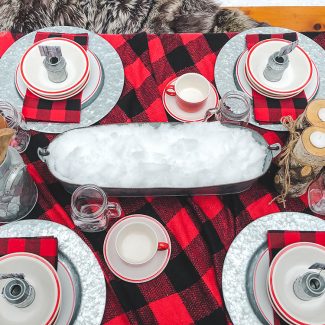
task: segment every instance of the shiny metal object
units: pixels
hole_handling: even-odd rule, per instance
[[[306,301],[313,300],[311,299],[317,298],[323,295],[325,291],[325,278],[319,273],[321,272],[306,272],[306,273],[299,277],[295,280],[293,286],[293,290],[296,296],[300,299]]]
[[[24,220],[17,222],[11,223],[0,227],[0,237],[4,238],[19,237],[28,237],[55,236],[58,240],[58,245],[59,252],[58,257],[68,270],[76,290],[76,304],[73,316],[70,324],[79,325],[99,325],[101,324],[106,302],[106,286],[104,276],[101,268],[95,256],[85,242],[72,230],[57,223],[43,220]],[[60,322],[60,317],[55,325],[67,325]]]
[[[267,153],[266,155],[262,173],[256,178],[241,182],[230,184],[212,186],[191,188],[106,188],[101,187],[106,193],[112,196],[126,197],[135,196],[157,196],[180,195],[204,195],[215,194],[222,195],[242,192],[250,188],[257,179],[266,173],[269,168],[273,158],[279,154],[281,150],[281,145],[278,143],[268,145],[264,138],[257,132],[251,129],[245,128],[244,129],[251,133],[255,140],[266,148]],[[45,148],[38,148],[37,152],[40,159],[47,164],[50,171],[55,176],[55,172],[51,168],[47,162],[51,153]],[[84,184],[74,184],[58,178],[67,192],[71,193],[81,185]],[[154,128],[158,128],[161,123],[149,123]],[[108,125],[103,125],[99,126],[93,126],[95,127],[106,128],[111,127]],[[239,126],[234,125],[228,127],[240,128],[244,128]],[[180,123],[169,123],[175,127]],[[126,126],[124,124],[114,124],[120,127]],[[61,135],[59,135],[52,141],[56,141]]]
[[[311,215],[295,212],[280,212],[265,216],[254,221],[244,228],[237,236],[232,243],[227,253],[223,267],[222,278],[222,287],[225,304],[234,325],[250,325],[269,324],[263,316],[255,300],[253,289],[253,279],[254,275],[253,271],[257,262],[267,247],[267,230],[289,230],[312,231],[325,231],[325,222],[321,219]]]
[[[82,109],[80,123],[60,123],[38,122],[26,122],[29,128],[36,131],[48,133],[61,133],[76,128],[89,126],[99,121],[109,113],[116,104],[122,92],[124,84],[124,70],[122,62],[117,52],[105,39],[98,35],[81,28],[66,26],[58,26],[54,27],[47,27],[38,31],[66,33],[83,33],[87,32],[89,35],[89,48],[98,58],[102,65],[104,81],[102,87],[98,94],[91,103]],[[5,52],[0,61],[0,72],[1,76],[0,83],[0,100],[9,100],[21,112],[23,100],[18,93],[14,82],[15,78],[16,69],[23,54],[33,43],[37,30],[19,39]]]
[[[289,44],[284,46],[279,50],[277,55],[278,57],[282,57],[291,53],[298,45],[299,44],[299,40],[295,40],[297,41],[292,42]]]
[[[60,57],[46,57],[43,62],[44,65],[47,71],[49,80],[55,83],[60,83],[66,80],[66,79],[68,75],[66,69],[66,60],[62,56]]]
[[[269,57],[267,65],[263,73],[264,77],[269,81],[274,82],[280,81],[281,80],[286,69],[288,68],[289,64],[289,59],[288,55],[279,56],[279,52],[275,52]]]
[[[31,212],[37,202],[38,192],[36,185],[28,172],[19,153],[14,148],[10,147],[9,148],[5,159],[0,166],[0,224],[15,221],[23,218]]]
[[[25,279],[24,278],[24,274],[20,273],[11,273],[1,274],[0,272],[0,280],[8,279],[13,278]]]
[[[32,285],[30,285],[27,281],[23,279],[15,278],[6,283],[7,284],[3,287],[2,294],[3,298],[9,303],[13,305],[18,308],[25,308],[31,305],[33,302],[35,298],[35,290]]]
[[[248,30],[247,30],[231,38],[220,51],[217,58],[215,66],[215,74],[216,86],[221,97],[227,92],[231,90],[241,90],[240,86],[237,83],[235,72],[235,68],[236,62],[241,53],[246,49],[246,42],[245,38],[246,34],[285,33],[292,32],[292,30],[276,27],[260,27]],[[315,64],[318,70],[320,78],[320,85],[315,98],[325,98],[325,53],[324,49],[311,39],[301,33],[297,33],[299,42],[299,46],[303,48],[308,53]],[[254,118],[254,112],[252,111],[249,123],[263,129],[275,131],[288,131],[282,124],[259,124]]]

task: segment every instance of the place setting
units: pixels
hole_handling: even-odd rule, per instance
[[[223,291],[227,309],[234,324],[255,324],[259,323],[272,325],[281,323],[290,324],[302,324],[307,325],[324,324],[325,318],[324,308],[325,298],[325,277],[324,273],[325,263],[324,233],[325,229],[324,222],[319,218],[306,214],[291,212],[279,212],[261,218],[251,223],[239,233],[231,245],[227,254],[223,268]]]
[[[311,39],[299,33],[276,27],[262,27],[249,30],[239,34],[231,39],[222,49],[218,55],[215,67],[215,78],[217,82],[217,88],[221,96],[227,92],[236,89],[244,92],[252,100],[252,112],[249,123],[264,129],[279,131],[287,131],[286,127],[281,124],[281,118],[290,115],[294,120],[303,113],[306,106],[313,99],[321,98],[324,94],[325,90],[322,80],[325,76],[325,72],[321,62],[325,55],[324,51]]]
[[[10,93],[11,103],[24,117],[27,128],[40,132],[55,133],[61,133],[67,130],[92,125],[107,115],[117,102],[121,94],[124,84],[124,70],[120,57],[112,46],[105,40],[99,36],[86,30],[75,27],[61,27],[57,26],[39,30],[24,36],[17,41],[5,52],[0,61],[0,70],[3,76],[1,83],[0,98],[5,99]]]

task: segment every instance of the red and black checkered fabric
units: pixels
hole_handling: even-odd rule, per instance
[[[0,257],[11,253],[22,252],[27,252],[35,254],[40,256],[47,260],[57,270],[58,254],[58,242],[57,238],[49,236],[49,237],[18,238],[0,238]]]
[[[27,88],[23,104],[22,113],[27,121],[42,121],[49,122],[72,123],[79,123],[81,114],[81,106],[82,92],[80,92],[74,96],[65,100],[56,101],[52,101],[41,98],[34,94]],[[80,45],[86,50],[88,49],[88,33],[78,34],[57,33],[37,32],[34,41],[35,42],[48,38],[53,38],[60,37],[69,39],[74,41]]]
[[[172,252],[170,260],[165,270],[154,280],[141,284],[126,283],[114,276],[109,270],[104,261],[102,248],[106,232],[91,234],[82,234],[74,225],[70,217],[70,196],[50,173],[45,164],[40,161],[37,155],[37,147],[46,147],[54,135],[33,132],[30,144],[23,156],[26,164],[39,189],[39,199],[34,210],[27,218],[34,219],[46,219],[66,225],[78,233],[91,248],[102,268],[107,282],[107,301],[103,324],[110,325],[133,324],[230,324],[222,297],[222,267],[227,250],[237,234],[250,222],[270,213],[284,211],[283,207],[274,202],[269,204],[273,197],[277,195],[273,186],[274,168],[259,179],[252,188],[244,193],[224,196],[153,197],[127,198],[109,198],[113,201],[119,202],[123,210],[123,215],[146,214],[156,219],[165,226],[171,238]],[[215,60],[219,51],[233,34],[151,35],[137,34],[135,35],[106,35],[102,36],[118,51],[123,63],[125,74],[125,85],[120,99],[115,107],[99,124],[137,122],[159,122],[174,121],[164,110],[161,98],[161,93],[165,83],[184,72],[201,72],[212,82]],[[285,211],[311,212],[308,208],[307,198],[304,196],[296,199],[288,199]],[[269,143],[281,142],[285,141],[285,134],[257,129]],[[1,32],[0,55],[14,42],[15,35]],[[325,40],[323,34],[307,34],[325,48]]]
[[[307,101],[306,96],[304,91],[300,92],[299,94],[294,97],[280,100],[267,97],[263,95],[252,89],[254,108],[254,117],[258,122],[266,124],[269,123],[280,123],[281,117],[290,115],[294,120],[301,114],[302,114],[307,105]],[[297,33],[286,33],[284,34],[256,34],[246,35],[246,40],[247,48],[250,49],[257,43],[263,40],[274,38],[278,38],[285,39],[291,41],[297,40]]]
[[[280,250],[281,250],[285,247],[291,244],[299,242],[312,242],[321,245],[325,246],[325,231],[319,231],[318,232],[312,231],[279,231],[271,230],[273,231],[268,231],[267,238],[268,245],[270,258],[270,263]],[[274,310],[274,325],[288,325],[287,321],[286,323]]]

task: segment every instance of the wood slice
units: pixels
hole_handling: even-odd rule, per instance
[[[310,102],[306,108],[306,109],[303,114],[298,117],[297,122],[297,128],[300,130],[304,129],[307,127],[312,126],[316,126],[320,127],[325,128],[325,121],[321,120],[319,113],[321,109],[325,108],[325,100],[318,99],[320,100],[314,100]]]

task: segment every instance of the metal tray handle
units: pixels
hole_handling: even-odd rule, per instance
[[[269,144],[268,149],[271,150],[272,156],[273,158],[277,157],[280,153],[282,149],[282,147],[280,143],[275,143],[270,145]]]
[[[47,147],[43,148],[39,147],[37,150],[37,154],[39,158],[42,162],[47,163],[46,158],[46,157],[50,155],[49,150],[48,152]]]

